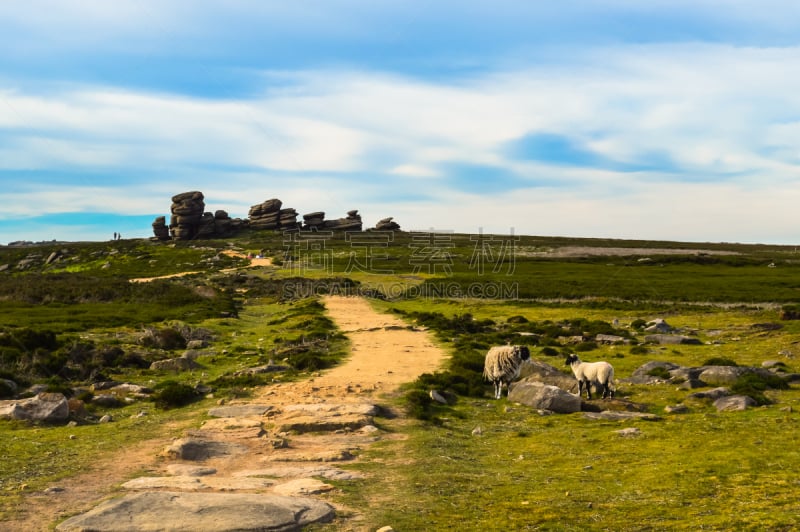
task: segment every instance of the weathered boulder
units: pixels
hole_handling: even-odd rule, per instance
[[[743,411],[752,406],[756,406],[757,402],[751,397],[742,395],[721,397],[714,402],[714,407],[719,411]]]
[[[177,358],[155,361],[150,365],[150,370],[179,371],[188,371],[202,367],[202,366],[190,358],[186,357],[177,357]]]
[[[38,394],[34,397],[25,399],[0,401],[0,419],[26,420],[43,422],[48,423],[54,423],[66,421],[69,416],[69,405],[65,395],[58,393],[50,393],[44,392]]]
[[[546,410],[558,413],[572,413],[581,411],[581,399],[577,396],[565,391],[558,387],[535,382],[521,381],[513,384],[508,396],[508,400],[514,402],[523,404],[539,410]]]
[[[388,231],[392,231],[401,229],[398,223],[394,222],[392,217],[388,217],[378,221],[375,227],[375,230]]]
[[[748,374],[754,374],[769,378],[774,376],[774,373],[766,369],[742,366],[707,366],[702,368],[702,372],[699,374],[698,378],[709,385],[716,386],[721,386],[733,384],[738,379],[742,376]]]
[[[702,343],[699,339],[683,335],[661,334],[651,334],[644,337],[645,342],[661,345],[701,345]]]
[[[645,328],[645,332],[658,333],[668,333],[674,330],[664,319],[658,318],[646,323]]]
[[[192,461],[200,461],[215,457],[241,454],[247,451],[247,448],[241,445],[226,442],[188,437],[176,440],[169,446],[165,450],[163,454],[170,458]]]
[[[93,530],[102,530],[108,532],[151,532],[167,530],[173,532],[242,532],[272,530],[299,530],[313,523],[330,521],[335,515],[333,507],[324,502],[304,497],[288,497],[270,494],[238,493],[188,493],[159,491],[128,494],[123,497],[106,501],[86,513],[70,518],[56,527],[58,532],[75,532]]]
[[[633,384],[646,384],[663,383],[666,379],[656,375],[650,375],[660,368],[669,373],[680,368],[680,366],[671,362],[655,361],[650,361],[635,370],[627,380],[629,382]]]
[[[566,391],[577,390],[577,382],[573,375],[561,371],[553,366],[546,363],[530,359],[529,362],[522,365],[520,371],[520,381],[529,382],[538,382],[549,385],[556,386]]]

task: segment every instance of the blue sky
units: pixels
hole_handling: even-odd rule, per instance
[[[245,219],[250,206],[276,196],[301,213],[324,211],[332,219],[358,208],[367,227],[390,215],[405,229],[565,236],[796,244],[800,238],[796,213],[800,198],[800,16],[800,4],[791,1],[571,0],[552,2],[441,0],[436,2],[337,0],[317,1],[33,0],[0,4],[0,244],[21,240],[106,240],[116,231],[124,237],[150,237],[153,218],[169,214],[170,198],[181,191],[202,190],[208,211],[223,210]]]

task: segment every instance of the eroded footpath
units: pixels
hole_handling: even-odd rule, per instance
[[[359,460],[359,449],[388,436],[375,426],[375,418],[387,414],[380,402],[419,375],[440,368],[445,354],[425,331],[413,328],[396,318],[374,311],[367,301],[361,298],[329,297],[323,300],[330,317],[351,341],[351,355],[340,365],[303,382],[277,384],[263,388],[258,396],[216,406],[209,413],[211,419],[156,452],[147,474],[122,484],[122,495],[115,493],[86,512],[67,519],[55,528],[59,531],[170,531],[217,532],[259,530],[293,530],[314,522],[335,520],[338,509],[325,500],[325,494],[335,488],[327,480],[347,481],[360,478],[359,474],[340,465]],[[347,508],[348,530],[357,530],[359,508]],[[70,496],[68,490],[50,496]]]

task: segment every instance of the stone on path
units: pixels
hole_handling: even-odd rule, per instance
[[[168,457],[178,459],[194,461],[198,461],[219,456],[226,456],[230,455],[241,454],[248,450],[245,446],[226,442],[207,440],[192,438],[181,438],[172,443],[163,453]]]
[[[250,490],[261,490],[269,488],[275,484],[273,480],[258,478],[239,478],[208,476],[199,477],[193,476],[165,476],[161,477],[139,477],[124,483],[122,487],[129,490],[153,490],[164,489],[190,491],[198,491],[212,489],[219,489],[227,491]]]
[[[136,493],[104,502],[86,513],[70,518],[56,527],[57,532],[83,532],[93,530],[112,532],[241,532],[272,530],[280,531],[297,530],[313,523],[330,521],[334,516],[334,509],[327,503],[309,498],[291,497],[269,494],[191,493],[161,491]]]
[[[262,416],[273,409],[274,407],[270,405],[246,404],[244,405],[228,405],[212,408],[209,412],[210,417],[223,418],[257,416]]]

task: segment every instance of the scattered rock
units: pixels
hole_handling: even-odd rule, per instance
[[[512,386],[508,396],[509,401],[520,403],[535,409],[539,409],[548,410],[559,413],[571,413],[581,411],[581,398],[563,390],[555,386],[548,385],[537,382],[521,381],[516,383]]]
[[[627,428],[615,431],[619,436],[624,437],[635,437],[641,435],[640,429],[635,427]]]
[[[635,420],[637,419],[649,421],[656,421],[662,419],[655,414],[636,412],[602,411],[604,412],[584,412],[582,417],[592,420],[606,420],[610,421],[631,420]]]
[[[273,488],[273,492],[280,495],[291,496],[306,496],[320,494],[334,489],[334,486],[312,478],[301,478],[277,485]]]
[[[67,421],[69,416],[69,405],[67,400],[63,394],[42,392],[31,398],[16,400],[8,400],[0,401],[0,419],[4,419],[38,421],[48,423],[55,423]]]
[[[200,461],[214,457],[232,455],[244,453],[247,449],[242,445],[218,441],[197,439],[193,438],[181,438],[172,443],[164,452],[167,457],[184,460],[195,461]]]
[[[236,417],[263,416],[273,410],[274,406],[268,405],[249,404],[245,405],[229,405],[213,408],[208,412],[211,417],[223,418]]]
[[[748,396],[738,395],[722,397],[714,401],[714,407],[719,411],[743,411],[752,406],[756,406],[757,402],[752,398]]]

